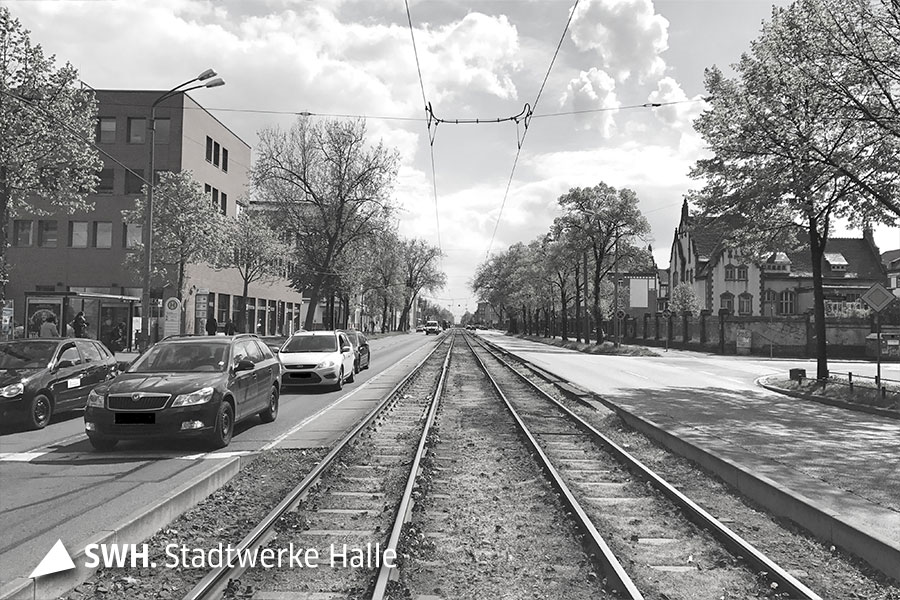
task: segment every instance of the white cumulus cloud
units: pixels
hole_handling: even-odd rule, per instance
[[[561,100],[561,105],[577,112],[582,111],[592,111],[600,109],[612,109],[589,113],[576,115],[576,122],[586,129],[594,129],[599,131],[604,138],[609,138],[615,126],[614,117],[616,110],[621,104],[616,97],[615,88],[615,80],[604,71],[596,68],[591,68],[588,72],[582,71],[578,77],[571,80]]]

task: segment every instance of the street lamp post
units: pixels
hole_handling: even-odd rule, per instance
[[[150,323],[152,256],[153,195],[155,183],[155,112],[158,105],[164,101],[176,95],[200,88],[222,86],[225,82],[220,78],[211,79],[217,75],[213,69],[207,69],[196,77],[176,86],[160,96],[151,105],[149,119],[147,125],[150,149],[147,182],[147,196],[145,205],[142,237],[144,252],[144,259],[142,277],[142,290],[141,313],[142,336],[145,341],[143,350],[149,347],[151,339],[150,330]],[[205,82],[191,87],[184,87],[196,82]]]

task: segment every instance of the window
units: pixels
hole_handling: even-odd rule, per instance
[[[789,289],[781,292],[779,299],[779,307],[778,314],[782,314],[787,315],[795,313],[795,293]]]
[[[219,294],[218,297],[217,309],[218,309],[217,319],[220,324],[224,325],[227,320],[228,320],[229,316],[230,295],[226,294]]]
[[[97,188],[97,193],[102,194],[112,194],[114,191],[114,174],[115,172],[113,168],[102,168],[99,178],[100,179]]]
[[[75,342],[86,362],[102,362],[104,358],[101,354],[99,349],[94,341],[84,341],[78,340]]]
[[[218,142],[214,142],[213,147],[213,157],[212,161],[215,166],[219,166],[220,162],[220,146]]]
[[[720,296],[720,309],[726,309],[730,312],[733,312],[734,308],[734,298],[733,294],[726,292]]]
[[[730,281],[735,279],[735,267],[729,264],[725,266],[725,280]],[[730,250],[729,253],[730,255]]]
[[[219,201],[219,190],[216,188],[212,188],[212,206],[216,209],[218,209]]]
[[[130,169],[126,170],[125,185],[125,194],[142,194],[143,186],[144,169]]]
[[[222,147],[222,154],[221,167],[223,171],[228,172],[228,150]]]
[[[126,223],[124,225],[124,232],[123,239],[126,248],[138,248],[142,243],[142,224]]]
[[[38,237],[38,245],[42,247],[57,247],[58,231],[58,224],[56,220],[39,220]]]
[[[742,281],[748,281],[748,266],[738,266],[737,269],[737,280]]]
[[[32,246],[32,220],[15,220],[13,224],[13,245],[18,246]]]
[[[113,117],[99,117],[97,125],[97,132],[96,134],[98,143],[115,143],[116,139],[116,119]]]
[[[210,184],[205,184],[204,187],[204,191],[207,195],[211,195],[212,188]]]
[[[70,361],[74,365],[81,364],[81,357],[74,343],[63,346],[58,357],[57,362],[65,361]]]
[[[76,221],[69,221],[69,246],[75,248],[84,248],[88,247],[88,222]]]
[[[227,216],[227,194],[223,192],[222,192],[220,196],[220,200],[221,212],[222,214]]]
[[[170,118],[157,118],[154,123],[154,144],[168,144],[170,140]]]
[[[99,248],[112,248],[112,222],[93,222],[94,234],[94,247]]]
[[[146,140],[147,127],[145,118],[128,118],[128,142],[134,144],[143,144]]]
[[[212,162],[213,154],[213,139],[207,136],[206,139],[206,159],[208,162]]]
[[[752,295],[744,293],[739,296],[738,313],[742,316],[750,316],[752,313]]]

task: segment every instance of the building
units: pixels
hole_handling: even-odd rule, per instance
[[[141,272],[126,267],[126,258],[142,241],[142,224],[126,222],[122,212],[134,208],[135,197],[140,196],[149,161],[148,120],[151,105],[164,91],[95,90],[98,106],[96,145],[106,153],[97,192],[88,199],[94,204],[91,212],[21,215],[11,224],[10,273],[7,296],[14,301],[15,321],[26,325],[26,335],[33,330],[31,322],[52,311],[62,323],[67,323],[82,309],[91,325],[90,335],[106,342],[114,326],[124,322],[132,335],[140,326]],[[250,146],[185,93],[164,100],[156,109],[155,146],[155,171],[190,171],[209,196],[210,208],[232,217],[238,214],[246,197],[251,156]],[[183,321],[186,333],[203,332],[206,309],[214,311],[221,328],[228,318],[236,321],[243,284],[235,269],[217,271],[207,265],[197,264],[188,266]],[[266,335],[290,332],[303,317],[303,298],[282,279],[269,284],[250,284],[248,330]],[[150,290],[154,300],[150,317],[155,320],[161,316],[162,299],[176,296],[171,284]],[[49,206],[37,197],[34,208],[43,209]],[[162,334],[161,326],[155,321],[150,333]]]
[[[690,215],[686,200],[682,207],[681,218],[672,243],[669,271],[669,297],[677,285],[685,283],[691,286],[702,309],[717,312],[724,310],[739,316],[765,316],[805,314],[813,309],[813,281],[811,257],[808,248],[797,251],[775,248],[760,263],[727,243],[727,238],[736,225],[734,220]],[[862,238],[833,238],[828,240],[822,267],[827,314],[834,315],[845,313],[849,309],[862,309],[859,296],[875,283],[886,283],[886,276],[878,249],[873,240],[871,230],[867,229]]]
[[[900,249],[885,251],[881,256],[882,262],[886,270],[888,278],[888,288],[892,290],[895,296],[900,297]]]

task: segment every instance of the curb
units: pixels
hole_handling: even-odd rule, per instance
[[[71,556],[76,569],[45,576],[38,579],[18,578],[0,587],[0,600],[43,600],[58,597],[69,592],[92,576],[98,568],[84,567],[86,559],[83,547],[93,543],[139,544],[230,481],[241,469],[254,459],[254,455],[229,458],[213,469],[198,476],[147,508],[137,511],[125,522],[117,528],[102,532],[78,546],[80,550]]]
[[[846,520],[844,516],[818,504],[815,500],[808,498],[764,476],[750,472],[731,460],[717,456],[704,448],[673,435],[651,420],[636,415],[593,392],[589,392],[593,398],[614,412],[631,427],[659,443],[671,451],[693,462],[719,477],[730,486],[773,513],[790,519],[820,539],[829,541],[865,561],[874,568],[900,582],[900,546],[892,545],[892,540],[862,531]],[[550,371],[543,371],[551,374],[557,381],[572,384]],[[531,363],[512,352],[505,350],[526,365]]]
[[[839,408],[881,416],[900,420],[900,411],[897,411],[846,402],[841,400],[828,398],[781,388],[766,383],[767,376],[756,379],[755,383],[764,389],[794,398],[811,401]]]

